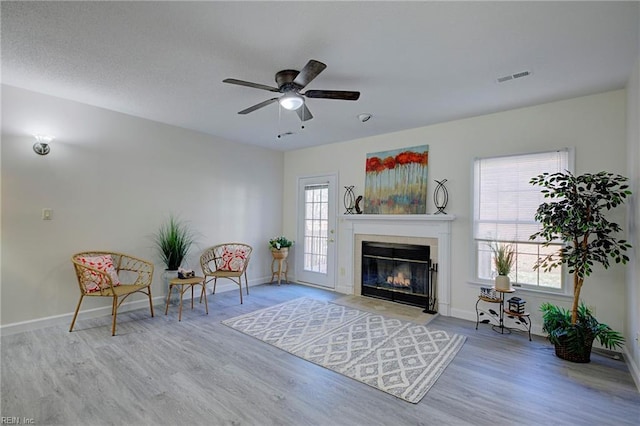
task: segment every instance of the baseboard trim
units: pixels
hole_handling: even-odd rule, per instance
[[[353,294],[353,290],[352,286],[342,285],[339,283],[336,285],[335,292],[342,294],[348,295],[352,295]]]
[[[8,324],[0,326],[0,335],[5,336],[27,331],[32,331],[48,327],[63,325],[70,326],[73,316],[73,312]],[[81,309],[78,315],[78,319],[86,319],[102,317],[111,315],[111,304],[106,306],[88,309]],[[149,307],[148,297],[140,300],[130,301],[122,304],[117,312],[120,313]],[[165,296],[157,296],[152,298],[154,307],[165,302]]]
[[[0,325],[0,336],[6,336],[28,331],[32,331],[48,327],[65,325],[69,327],[73,317],[73,312],[67,313],[18,322]],[[78,315],[78,320],[96,318],[111,315],[111,303],[106,306],[87,309],[81,309]],[[119,313],[140,309],[148,308],[148,300],[146,297],[139,300],[134,300],[123,303],[118,310]],[[238,286],[226,280],[217,282],[216,293],[231,291],[238,291]],[[163,310],[166,302],[166,293],[162,296],[154,296],[152,300],[155,308],[161,307]],[[249,281],[249,287],[250,287],[268,282],[269,277],[265,277]],[[183,297],[183,300],[191,300],[190,292],[186,292]],[[212,290],[211,284],[207,284],[207,295],[211,294]],[[199,298],[200,293],[196,290],[193,296]]]
[[[626,346],[625,345],[623,352],[625,361],[630,371],[632,377],[634,381],[639,392],[640,392],[640,369]]]

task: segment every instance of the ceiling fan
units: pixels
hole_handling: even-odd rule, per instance
[[[256,83],[230,78],[223,80],[223,82],[275,92],[283,93],[283,96],[272,98],[257,104],[238,112],[238,114],[247,114],[275,102],[279,102],[282,107],[288,110],[295,110],[302,121],[311,120],[313,116],[305,104],[304,97],[313,98],[348,100],[354,101],[359,99],[360,92],[354,91],[320,90],[306,90],[303,94],[302,90],[327,67],[324,63],[312,59],[311,58],[301,71],[293,70],[283,70],[276,73],[275,78],[278,87],[274,87]]]

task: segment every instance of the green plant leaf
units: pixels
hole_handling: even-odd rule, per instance
[[[171,215],[166,222],[161,225],[154,237],[155,244],[162,261],[169,270],[177,270],[181,265],[184,259],[187,255],[194,241],[194,237],[192,232],[186,223]]]
[[[569,351],[578,354],[584,354],[586,350],[590,347],[594,339],[599,340],[600,344],[609,349],[620,348],[624,342],[624,338],[621,333],[613,330],[606,324],[599,323],[585,304],[581,302],[578,307],[577,312],[577,320],[575,324],[572,324],[572,316],[570,311],[562,307],[545,302],[541,305],[540,309],[543,315],[543,331],[548,333],[548,338],[551,343],[556,344],[564,343]]]

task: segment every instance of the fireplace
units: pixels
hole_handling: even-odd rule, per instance
[[[352,255],[345,258],[346,262],[341,264],[340,278],[336,287],[337,291],[345,294],[362,295],[362,241],[369,241],[390,243],[424,245],[430,247],[431,268],[438,271],[430,276],[430,284],[434,291],[431,297],[438,297],[435,301],[435,309],[440,315],[447,316],[451,315],[450,301],[451,289],[451,225],[456,216],[448,214],[407,215],[378,215],[359,214],[355,215],[343,215],[341,219],[342,229],[341,234],[344,238],[345,250]]]
[[[426,245],[391,243],[387,242],[362,241],[361,254],[361,295],[369,296],[422,307],[429,313],[436,313],[435,300],[431,276],[436,271],[431,267],[430,252],[430,246]]]

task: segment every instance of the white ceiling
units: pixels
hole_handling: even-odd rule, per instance
[[[309,2],[1,2],[2,83],[81,102],[214,135],[227,140],[285,150],[343,141],[624,87],[638,56],[639,2]],[[227,77],[275,86],[274,73],[284,69],[301,69],[310,58],[327,63],[327,67],[306,89],[356,90],[362,92],[358,102],[307,98],[307,104],[315,118],[306,122],[304,130],[295,112],[281,111],[277,103],[243,116],[236,112],[275,96],[272,92],[221,83]],[[496,78],[524,70],[533,71],[532,76],[498,84]],[[356,118],[362,111],[374,115],[366,124]],[[276,135],[287,132],[295,133],[278,139]]]

